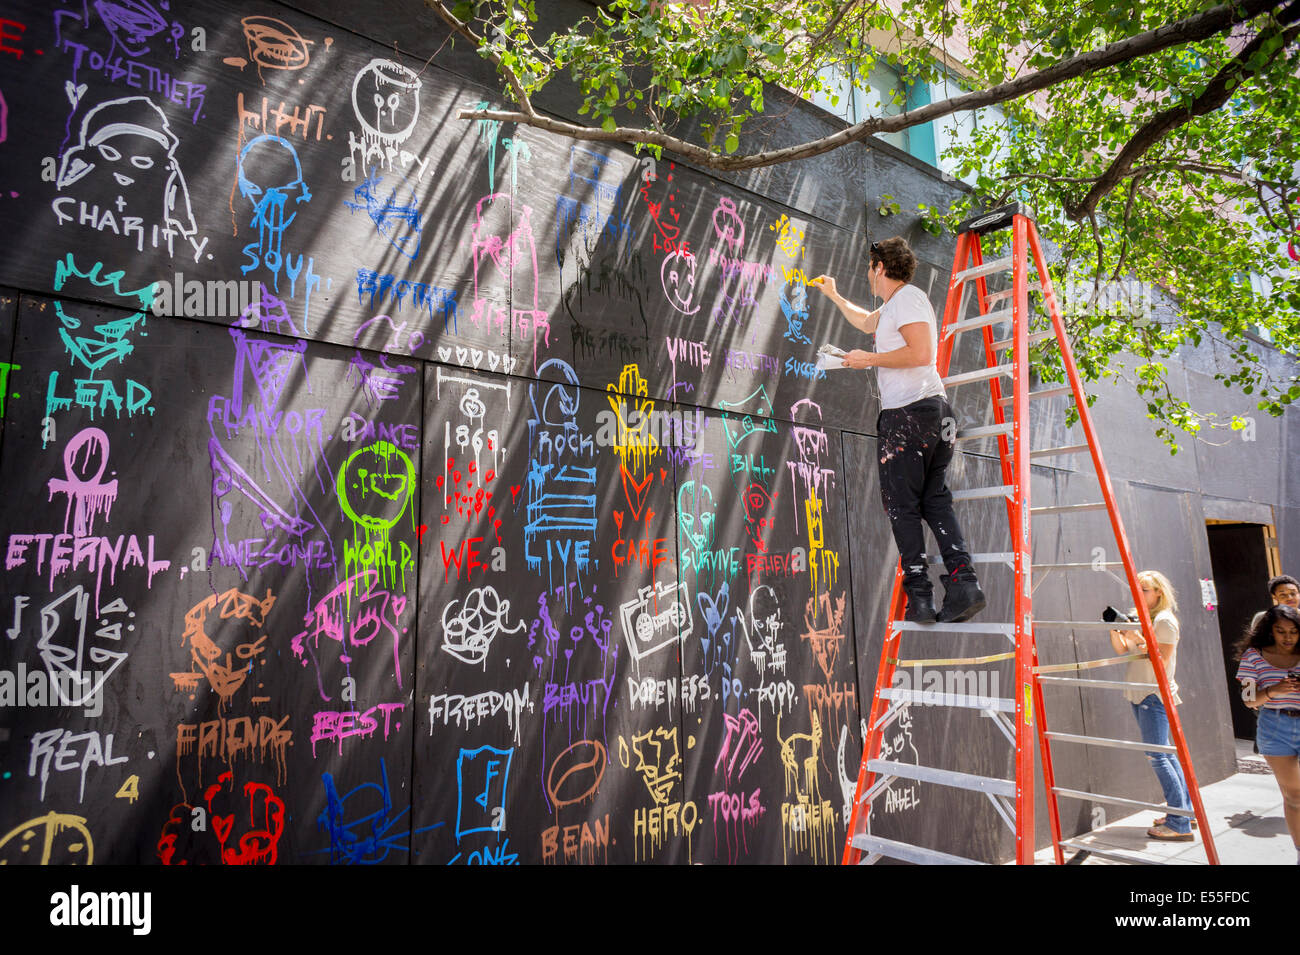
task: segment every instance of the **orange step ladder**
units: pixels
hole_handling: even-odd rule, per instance
[[[1210,865],[1219,863],[1189,753],[1132,558],[1034,223],[1018,203],[967,220],[960,228],[939,340],[938,368],[946,387],[988,381],[995,422],[957,434],[957,441],[996,436],[1001,466],[1002,485],[953,492],[954,501],[1005,498],[1012,552],[971,554],[975,563],[1010,563],[1015,574],[1013,621],[920,624],[906,621],[901,567],[896,569],[889,615],[842,862],[868,865],[883,857],[921,864],[980,864],[984,862],[871,834],[872,802],[896,779],[921,781],[985,794],[1015,834],[1015,863],[1034,864],[1035,740],[1040,752],[1055,862],[1064,865],[1066,849],[1126,862],[1150,861],[1062,837],[1057,797],[1193,816],[1199,821],[1201,842]],[[1035,620],[1032,607],[1033,572],[1090,568],[1095,564],[1033,564],[1031,560],[1031,520],[1034,515],[1105,509],[1122,559],[1109,565],[1122,567],[1139,619],[1137,623]],[[1171,746],[1047,731],[1042,684],[1109,690],[1148,685],[1047,674],[1096,669],[1119,664],[1149,656],[1169,722]],[[882,738],[901,712],[914,703],[937,704],[993,717],[1015,749],[1013,780],[880,759]],[[1185,776],[1193,808],[1183,811],[1137,800],[1056,786],[1052,762],[1053,742],[1175,754]],[[1009,698],[972,697],[894,686],[898,666],[975,666],[1014,659],[1014,691]],[[1029,478],[1031,459],[1090,452],[1103,500],[1085,504],[1031,507]],[[1141,630],[1148,652],[1079,663],[1039,666],[1035,630]],[[1001,635],[1011,640],[1015,650],[971,659],[900,660],[903,635],[916,632]],[[1029,402],[1060,395],[1073,397],[1087,444],[1030,450]],[[1030,344],[1054,338],[1060,351],[1069,384],[1029,391]],[[972,331],[982,333],[986,368],[947,376],[957,334]],[[1012,255],[985,262],[982,255],[981,236],[1010,227]],[[1051,327],[1030,332],[1029,291],[1039,292]],[[1011,289],[989,294],[986,280],[1011,270]],[[1012,336],[995,342],[993,325],[1011,320]],[[963,318],[972,288],[978,314]],[[1004,395],[1001,378],[1011,378],[1010,393]],[[1030,283],[1031,255],[1037,281]]]

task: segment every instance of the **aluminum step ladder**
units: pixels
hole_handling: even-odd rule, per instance
[[[974,563],[1007,564],[1015,574],[1013,621],[921,624],[906,621],[901,567],[896,568],[889,615],[842,860],[844,864],[871,864],[884,857],[920,864],[987,864],[872,834],[872,804],[894,779],[914,780],[985,794],[1015,836],[1015,863],[1034,863],[1035,745],[1041,756],[1055,863],[1065,865],[1065,850],[1130,862],[1151,861],[1062,837],[1058,801],[1059,797],[1196,817],[1208,863],[1219,862],[1186,742],[1123,527],[1034,223],[1018,202],[961,224],[939,339],[937,366],[946,386],[988,382],[994,423],[957,434],[957,441],[997,438],[1002,484],[954,492],[954,502],[994,498],[1005,499],[1012,551],[971,554]],[[1106,510],[1121,560],[1105,564],[1122,570],[1140,619],[1136,623],[1034,620],[1032,607],[1034,574],[1096,567],[1094,563],[1031,563],[1031,519],[1039,515],[1066,515],[1085,510]],[[1014,779],[1002,779],[879,758],[884,734],[908,706],[923,702],[989,716],[1014,748]],[[1056,784],[1051,755],[1054,744],[1171,752],[1182,766],[1193,808],[1186,810]],[[1043,704],[1043,686],[1105,691],[1140,687],[1159,693],[1168,715],[1172,746],[1048,731]],[[894,675],[900,667],[979,666],[1014,659],[1013,693],[1008,698],[974,697],[895,687]],[[1076,663],[1040,665],[1034,635],[1037,630],[1140,629],[1147,652]],[[1030,460],[1090,452],[1102,500],[1082,504],[1030,506]],[[1001,635],[1011,642],[1013,650],[957,659],[901,660],[902,637],[919,632]],[[1064,395],[1072,397],[1087,441],[1083,444],[1033,450],[1029,446],[1029,402]],[[1029,345],[1055,339],[1069,384],[1029,390]],[[974,331],[982,335],[986,369],[948,376],[956,336]],[[1157,683],[1138,684],[1077,674],[1149,658]],[[1011,256],[985,262],[980,236],[1011,228]],[[1029,292],[1039,293],[1050,327],[1031,330]],[[1010,271],[1011,288],[990,294],[987,279]],[[995,340],[993,326],[1010,321],[1012,330],[1008,338]],[[972,292],[978,315],[964,317]]]

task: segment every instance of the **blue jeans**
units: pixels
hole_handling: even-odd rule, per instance
[[[1187,785],[1176,755],[1162,752],[1146,752],[1147,756],[1161,786],[1166,804],[1171,808],[1190,809],[1191,805]],[[1169,723],[1165,708],[1158,694],[1150,694],[1139,704],[1131,704],[1138,723],[1142,742],[1161,745],[1170,745]],[[1191,830],[1191,817],[1172,814],[1167,815],[1166,826],[1175,832],[1188,834]]]
[[[1259,753],[1265,756],[1300,756],[1300,718],[1284,714],[1278,710],[1262,707],[1257,711],[1259,719],[1256,737]]]

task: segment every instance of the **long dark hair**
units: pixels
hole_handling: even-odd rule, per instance
[[[1248,648],[1264,649],[1274,645],[1273,626],[1278,620],[1285,619],[1300,628],[1300,611],[1287,605],[1277,604],[1268,609],[1253,628],[1248,627],[1236,646],[1236,656],[1238,660]]]

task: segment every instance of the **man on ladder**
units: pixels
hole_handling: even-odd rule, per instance
[[[870,312],[839,295],[834,278],[824,274],[810,282],[835,303],[850,324],[866,334],[875,334],[877,351],[852,350],[843,358],[846,368],[878,367],[881,410],[877,423],[881,496],[900,555],[907,602],[906,621],[924,623],[936,622],[932,587],[927,570],[922,520],[928,523],[938,542],[946,570],[944,603],[936,618],[941,622],[966,622],[986,606],[972,566],[944,476],[955,450],[956,424],[936,367],[937,337],[935,313],[925,293],[910,283],[917,261],[906,241],[899,236],[871,244],[869,280],[872,293],[883,301],[881,308]]]

